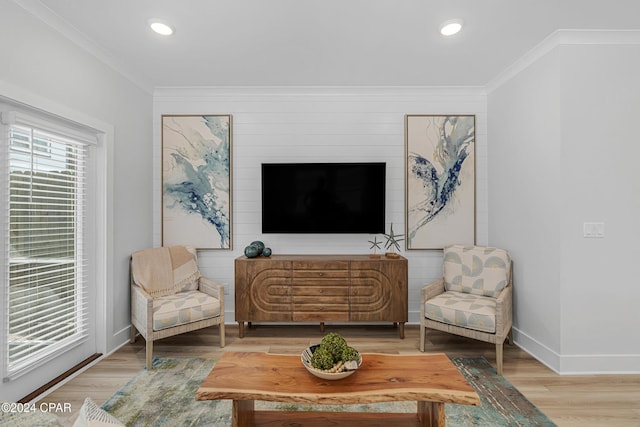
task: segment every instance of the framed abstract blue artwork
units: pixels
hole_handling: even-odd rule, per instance
[[[232,136],[232,115],[162,115],[162,246],[182,245],[193,246],[199,249],[232,249],[231,232],[232,227],[231,214],[232,178],[231,174]]]
[[[406,179],[405,183],[406,227],[405,241],[407,249],[441,249],[450,244],[475,244],[475,115],[405,115],[405,159]]]

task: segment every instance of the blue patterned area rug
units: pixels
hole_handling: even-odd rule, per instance
[[[101,406],[128,426],[224,427],[231,426],[231,402],[227,400],[219,401],[195,401],[196,391],[215,363],[212,359],[189,358],[154,358],[152,372],[142,370],[126,385]],[[556,426],[502,376],[498,376],[495,370],[483,357],[477,358],[451,358],[453,362],[481,397],[482,406],[478,407],[463,405],[445,404],[447,426],[506,426]],[[271,409],[309,411],[313,410],[363,412],[416,412],[416,402],[396,402],[365,405],[299,405],[256,401],[256,410]]]

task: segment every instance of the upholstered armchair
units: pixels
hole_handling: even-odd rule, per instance
[[[427,328],[438,330],[495,344],[496,348],[496,361],[498,374],[502,374],[503,360],[503,342],[508,338],[511,342],[512,314],[512,262],[506,250],[490,247],[454,245],[444,248],[443,278],[424,286],[421,293],[420,350],[425,352],[425,336]]]
[[[146,341],[146,366],[148,371],[152,369],[153,342],[160,339],[219,324],[221,348],[225,346],[224,301],[224,289],[222,285],[202,276],[198,269],[196,252],[194,248],[182,246],[173,246],[148,249],[132,253],[131,262],[131,343],[135,342],[137,329]]]

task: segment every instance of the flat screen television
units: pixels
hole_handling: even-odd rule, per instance
[[[366,233],[373,234],[384,233],[385,221],[386,163],[262,163],[262,233]]]

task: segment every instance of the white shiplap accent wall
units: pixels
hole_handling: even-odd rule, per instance
[[[166,114],[231,114],[233,118],[233,175],[232,250],[199,251],[199,262],[203,274],[225,284],[227,323],[234,322],[234,258],[243,254],[244,247],[254,240],[261,240],[276,253],[343,254],[369,253],[369,235],[261,235],[260,166],[262,162],[282,162],[383,161],[387,163],[387,232],[391,222],[395,232],[405,232],[404,114],[476,114],[476,119],[477,243],[484,244],[488,241],[487,139],[486,96],[483,88],[450,88],[268,87],[192,87],[187,88],[157,88],[154,94],[154,245],[161,244],[161,115]],[[409,261],[409,322],[419,322],[419,292],[423,284],[440,276],[442,261],[441,251],[402,251]]]

